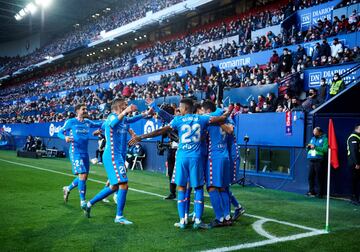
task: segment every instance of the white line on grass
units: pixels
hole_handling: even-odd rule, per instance
[[[254,230],[260,235],[269,239],[267,240],[256,242],[237,245],[235,246],[219,248],[205,251],[210,252],[230,251],[248,248],[252,248],[280,242],[290,241],[313,236],[327,233],[325,231],[305,226],[292,223],[264,217],[255,215],[247,214],[243,214],[246,216],[258,219],[260,220],[256,222],[253,225]],[[278,238],[270,234],[263,229],[262,225],[268,221],[290,226],[295,227],[306,230],[310,230],[311,232],[302,233],[300,234],[283,237]],[[0,158],[0,161],[31,168],[38,170],[45,171],[53,173],[67,176],[74,177],[74,175],[49,169],[39,167],[22,163],[15,162],[3,159]],[[159,194],[137,189],[133,188],[128,189],[136,192],[163,198],[166,196]],[[96,179],[88,178],[88,180],[96,183],[105,184],[105,182]],[[213,208],[208,205],[203,205],[207,208]]]
[[[258,220],[252,224],[253,229],[259,234],[269,239],[276,239],[277,237],[272,235],[266,231],[264,230],[263,225],[263,224],[268,221],[265,219],[262,219]]]
[[[257,242],[248,243],[236,245],[235,246],[225,247],[208,250],[204,250],[203,252],[221,252],[238,250],[242,249],[253,248],[267,245],[274,244],[281,242],[291,241],[304,238],[309,237],[325,234],[326,234],[326,231],[319,230],[319,231],[306,232],[306,233],[299,234],[283,237],[266,240],[261,241]]]

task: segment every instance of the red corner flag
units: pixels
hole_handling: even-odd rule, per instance
[[[332,119],[329,119],[328,133],[329,147],[331,150],[331,158],[330,163],[333,168],[336,169],[339,167],[338,151],[338,147],[334,128],[333,121]]]

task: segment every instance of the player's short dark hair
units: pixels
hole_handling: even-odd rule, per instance
[[[85,107],[87,106],[83,103],[80,103],[76,105],[74,109],[75,109],[75,113],[76,112],[82,107],[85,106]]]
[[[193,105],[193,113],[197,113],[197,110],[200,109],[201,109],[201,104],[197,102]]]
[[[214,112],[216,110],[216,106],[214,102],[210,100],[205,100],[202,104],[203,109],[206,110],[211,110],[209,111]]]
[[[111,106],[111,110],[113,110],[119,103],[124,102],[125,102],[125,99],[123,98],[116,98],[112,101]]]
[[[161,106],[162,107],[159,107],[168,113],[172,115],[176,114],[175,113],[175,109],[169,104],[165,104]]]
[[[193,107],[194,103],[192,99],[188,98],[184,98],[182,99],[181,99],[180,103],[185,105],[186,106],[186,110],[189,112],[192,112],[193,111]]]

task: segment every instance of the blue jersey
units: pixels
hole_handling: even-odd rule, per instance
[[[229,156],[228,147],[228,135],[220,126],[216,125],[212,126],[209,126],[208,131],[208,135],[209,139],[208,142],[208,146],[209,156],[215,157],[227,157]]]
[[[63,139],[67,136],[73,137],[73,141],[71,143],[71,147],[69,151],[73,154],[83,154],[88,153],[88,144],[90,127],[91,128],[101,127],[101,123],[96,123],[88,119],[84,119],[83,121],[79,121],[78,119],[74,118],[67,120],[64,125],[59,131],[58,136],[59,138]]]
[[[200,157],[202,153],[201,150],[201,138],[204,133],[207,126],[210,120],[210,116],[193,114],[187,114],[183,116],[176,116],[170,123],[171,128],[178,131],[179,137],[179,143],[177,153],[177,157]]]
[[[108,139],[110,139],[110,132],[111,132],[110,128],[112,128],[114,133],[115,127],[116,125],[116,138],[115,136],[117,142],[116,144],[117,148],[116,153],[122,154],[125,159],[127,151],[128,132],[130,127],[129,123],[133,123],[141,119],[142,119],[142,115],[138,115],[133,117],[124,117],[120,122],[118,119],[118,115],[114,113],[111,113],[103,124],[102,127],[103,131],[105,131],[106,143],[108,143]],[[106,144],[105,149],[107,145]]]
[[[127,135],[128,129],[126,124],[125,123],[125,118],[124,118],[120,121],[117,114],[113,113],[111,113],[107,118],[102,127],[105,132],[106,144],[104,152],[104,156],[111,155],[111,157],[119,157],[119,156],[123,157],[123,155],[124,149],[126,153],[127,139]]]
[[[217,157],[228,157],[228,145],[227,147],[229,135],[218,125],[208,126],[208,146],[209,156],[211,155],[212,157],[216,156]],[[213,112],[209,114],[212,116],[220,116],[224,113],[223,112],[220,108],[218,108]],[[230,119],[226,119],[226,123],[231,123]]]

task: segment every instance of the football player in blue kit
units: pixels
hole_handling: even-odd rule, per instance
[[[208,136],[208,159],[206,169],[206,184],[212,206],[215,213],[215,219],[211,224],[212,227],[216,226],[231,225],[230,209],[229,204],[230,202],[228,194],[224,189],[230,184],[230,171],[229,154],[227,146],[227,142],[228,134],[222,129],[220,125],[212,125],[207,128]],[[216,113],[216,104],[209,100],[207,100],[202,103],[203,114],[211,115]],[[229,124],[228,120],[224,124]]]
[[[126,153],[127,140],[126,138],[128,131],[128,123],[136,121],[135,120],[127,117],[126,115],[136,110],[136,106],[133,105],[127,106],[127,102],[121,98],[117,98],[112,103],[111,108],[112,112],[103,124],[102,129],[105,133],[106,140],[106,144],[103,156],[103,162],[107,173],[110,186],[103,189],[89,201],[86,206],[86,216],[90,218],[90,212],[93,205],[97,202],[117,191],[117,210],[116,212],[115,223],[127,225],[132,224],[132,222],[126,219],[123,214],[128,188],[128,179],[125,167],[125,160],[124,149]]]
[[[69,153],[69,157],[72,165],[72,170],[73,174],[77,176],[72,182],[69,186],[63,187],[64,199],[65,203],[67,202],[71,190],[78,186],[80,197],[80,204],[82,209],[85,209],[86,181],[88,176],[89,170],[89,165],[88,142],[90,136],[89,132],[91,128],[101,127],[101,123],[96,123],[90,120],[85,118],[87,115],[87,109],[85,104],[77,104],[75,108],[76,117],[67,120],[62,128],[58,131],[58,137],[65,140],[68,143],[70,143]]]
[[[161,128],[150,133],[134,137],[129,141],[129,145],[133,145],[145,138],[149,138],[161,135],[173,130],[177,130],[179,135],[179,143],[176,155],[176,160],[175,169],[173,175],[174,180],[178,187],[178,210],[180,221],[176,226],[182,228],[182,229],[186,227],[185,220],[185,212],[186,204],[185,197],[186,186],[189,181],[191,187],[195,189],[194,206],[196,218],[193,227],[194,229],[203,228],[208,228],[208,226],[201,221],[204,205],[204,193],[203,189],[204,179],[204,174],[201,156],[201,137],[204,133],[204,131],[209,124],[223,123],[227,117],[226,115],[215,117],[193,114],[193,100],[186,98],[180,101],[180,105],[179,107],[181,115],[175,117],[168,125]]]

